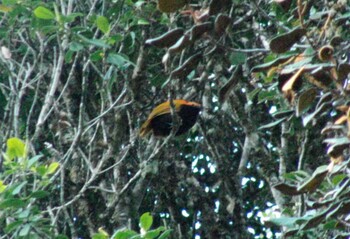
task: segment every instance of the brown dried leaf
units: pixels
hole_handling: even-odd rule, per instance
[[[295,92],[297,87],[295,86],[300,86],[301,82],[301,74],[303,73],[304,69],[304,67],[302,67],[287,80],[286,83],[284,83],[282,87],[282,91],[284,95],[290,103],[293,103],[295,98]]]
[[[211,0],[210,4],[209,5],[209,15],[215,15],[219,13],[220,13],[220,12],[223,7],[227,7],[230,3],[230,0]]]
[[[337,119],[334,123],[336,125],[340,125],[346,122],[347,120],[347,116],[345,115],[343,115]]]
[[[176,28],[172,30],[171,30],[156,38],[154,38],[146,40],[145,44],[161,48],[168,47],[169,47],[175,44],[182,35],[183,35],[184,31],[182,28]]]
[[[199,24],[192,27],[187,34],[191,35],[190,36],[190,41],[192,42],[196,40],[202,36],[204,34],[213,29],[213,26],[211,22],[204,22],[206,23]]]
[[[326,45],[322,47],[321,47],[318,52],[318,58],[322,61],[331,61],[329,60],[333,59],[334,49],[331,45]]]
[[[289,50],[295,43],[301,39],[301,37],[305,35],[306,33],[306,29],[301,28],[297,28],[289,32],[279,35],[271,40],[270,43],[270,48],[272,52],[277,53],[283,53]]]
[[[239,80],[242,76],[243,71],[242,70],[242,66],[240,65],[238,65],[227,82],[219,91],[219,102],[222,104],[227,100],[230,93],[237,84]]]
[[[296,116],[298,117],[305,111],[309,108],[315,99],[317,95],[318,91],[314,88],[310,88],[302,93],[299,97],[298,99],[296,111]]]
[[[298,191],[302,193],[308,192],[312,192],[316,190],[323,181],[326,176],[328,172],[328,167],[325,165],[318,167],[314,172],[312,176],[308,179],[301,185],[298,187]]]
[[[309,81],[311,83],[320,88],[324,89],[328,89],[328,87],[333,81],[332,77],[330,75],[326,69],[322,68],[319,68],[306,75],[306,77]]]
[[[185,6],[187,2],[186,0],[158,0],[158,4],[157,6],[159,10],[165,13],[171,13],[176,11]]]
[[[228,27],[231,22],[231,18],[228,16],[223,14],[219,14],[215,20],[215,24],[214,22],[215,27],[214,28],[216,33],[220,36],[225,32],[227,27]]]
[[[183,78],[187,76],[198,64],[201,59],[202,59],[202,54],[200,53],[198,53],[192,56],[187,60],[179,67],[172,72],[171,74],[172,78]]]
[[[169,54],[180,52],[184,49],[191,44],[190,38],[188,34],[185,34],[173,45],[168,49]]]
[[[273,0],[279,5],[280,5],[283,10],[287,12],[289,9],[291,5],[292,1],[293,0]]]
[[[273,186],[276,190],[277,190],[286,195],[293,196],[302,194],[302,193],[298,191],[296,186],[291,185],[284,183],[279,183]]]
[[[337,81],[338,80],[339,82],[343,82],[348,76],[350,72],[350,64],[345,63],[339,64],[337,71],[338,75]]]

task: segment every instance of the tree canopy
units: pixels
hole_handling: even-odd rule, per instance
[[[350,115],[349,101],[350,45],[350,6],[348,1],[266,0],[239,1],[235,0],[156,0],[72,1],[3,0],[0,6],[0,144],[2,148],[0,159],[0,234],[1,238],[218,238],[348,238],[350,226],[349,175]],[[140,138],[140,128],[154,107],[168,100],[174,128],[182,122],[177,117],[175,99],[183,99],[201,104],[201,112],[195,125],[183,135],[158,137],[150,134]]]

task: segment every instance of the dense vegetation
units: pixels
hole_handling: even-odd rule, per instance
[[[3,0],[0,6],[0,143],[3,152],[0,158],[0,238],[277,238],[282,237],[309,238],[349,238],[350,225],[349,176],[348,160],[350,140],[349,76],[350,70],[350,7],[348,1],[264,0],[241,1],[235,0],[189,1],[181,0],[47,1],[25,0]],[[184,99],[201,103],[202,111],[196,125],[187,134],[176,137],[139,137],[139,129],[154,107],[165,100]]]

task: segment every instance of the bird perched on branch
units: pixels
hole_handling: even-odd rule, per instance
[[[151,130],[155,136],[166,136],[170,134],[173,126],[173,117],[171,113],[171,105],[169,100],[155,107],[150,114],[147,120],[142,124],[140,131],[140,137],[147,135]],[[191,102],[181,99],[176,99],[172,101],[174,106],[174,110],[177,115],[181,118],[181,122],[175,135],[180,135],[186,133],[196,122],[199,113],[201,109],[201,105],[195,102]]]

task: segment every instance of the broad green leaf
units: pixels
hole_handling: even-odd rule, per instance
[[[14,195],[15,195],[19,194],[21,190],[27,183],[27,181],[25,181],[23,182],[16,187],[14,189],[11,194]]]
[[[29,214],[30,216],[31,210],[33,208],[28,208],[24,210],[18,214],[18,218],[19,218],[23,219],[28,218]]]
[[[34,11],[34,15],[38,18],[40,19],[44,19],[48,20],[56,18],[55,17],[55,13],[50,10],[42,6],[37,7]]]
[[[139,19],[137,22],[138,25],[149,25],[150,24],[149,21],[148,21],[145,19]]]
[[[29,196],[33,198],[39,198],[37,199],[46,197],[49,195],[50,195],[50,193],[46,191],[40,190],[34,192]]]
[[[132,236],[139,235],[136,232],[128,229],[123,229],[119,230],[115,233],[114,234],[112,237],[114,239],[128,239],[132,237]]]
[[[33,166],[39,159],[43,157],[43,155],[37,155],[28,160],[27,167],[29,168]]]
[[[331,180],[332,184],[337,185],[343,181],[343,179],[344,179],[348,176],[345,174],[338,174],[334,176],[334,178],[333,176]]]
[[[20,229],[19,236],[23,237],[28,235],[30,231],[31,226],[29,225],[31,224],[25,224],[21,230]]]
[[[170,234],[172,231],[172,229],[169,229],[165,231],[157,238],[160,239],[164,239],[168,238]]]
[[[77,35],[82,41],[91,45],[93,45],[104,48],[110,48],[110,47],[104,40],[96,39],[89,39],[81,35]]]
[[[92,239],[108,239],[108,236],[107,236],[102,233],[98,233],[94,235],[93,234]]]
[[[140,218],[140,220],[139,224],[140,228],[141,228],[146,231],[148,231],[152,225],[153,221],[153,218],[149,212],[144,213]]]
[[[11,138],[7,140],[7,147],[6,156],[7,156],[9,160],[11,160],[16,157],[25,157],[26,149],[25,143],[21,140],[17,138]]]
[[[127,58],[120,54],[110,53],[112,54],[109,54],[106,61],[109,63],[110,63],[119,67],[120,68],[124,68],[126,66],[131,65],[135,65],[127,59]]]
[[[110,27],[109,22],[107,18],[103,16],[98,16],[96,20],[96,24],[100,31],[101,30],[104,34],[108,34],[110,30]]]
[[[232,53],[231,53],[229,57],[230,59],[231,64],[233,65],[237,65],[245,63],[246,59],[246,54],[241,52],[234,52]]]
[[[71,42],[69,46],[69,48],[71,51],[75,51],[76,52],[81,50],[85,47],[83,45],[77,42]]]
[[[4,192],[5,188],[6,190],[7,185],[4,184],[2,180],[0,180],[0,193]]]
[[[19,226],[23,225],[23,221],[21,220],[17,220],[19,221],[15,221],[7,225],[4,231],[7,233],[9,233],[14,230],[16,230]]]
[[[1,202],[0,203],[0,209],[11,208],[20,208],[26,206],[26,203],[22,200],[15,198],[9,198],[11,199],[6,199]]]
[[[46,173],[47,174],[52,174],[56,171],[60,164],[58,162],[54,162],[50,164]]]
[[[41,176],[44,176],[47,172],[48,168],[43,165],[41,165],[39,166],[31,169],[33,170],[33,171],[37,173]]]
[[[269,223],[279,226],[284,226],[290,228],[294,227],[296,222],[301,218],[298,217],[281,217],[277,218],[272,218],[268,220],[268,224]]]
[[[165,227],[161,226],[163,227],[156,228],[158,229],[148,231],[143,237],[153,239],[153,238],[157,238],[161,232],[165,230]]]

